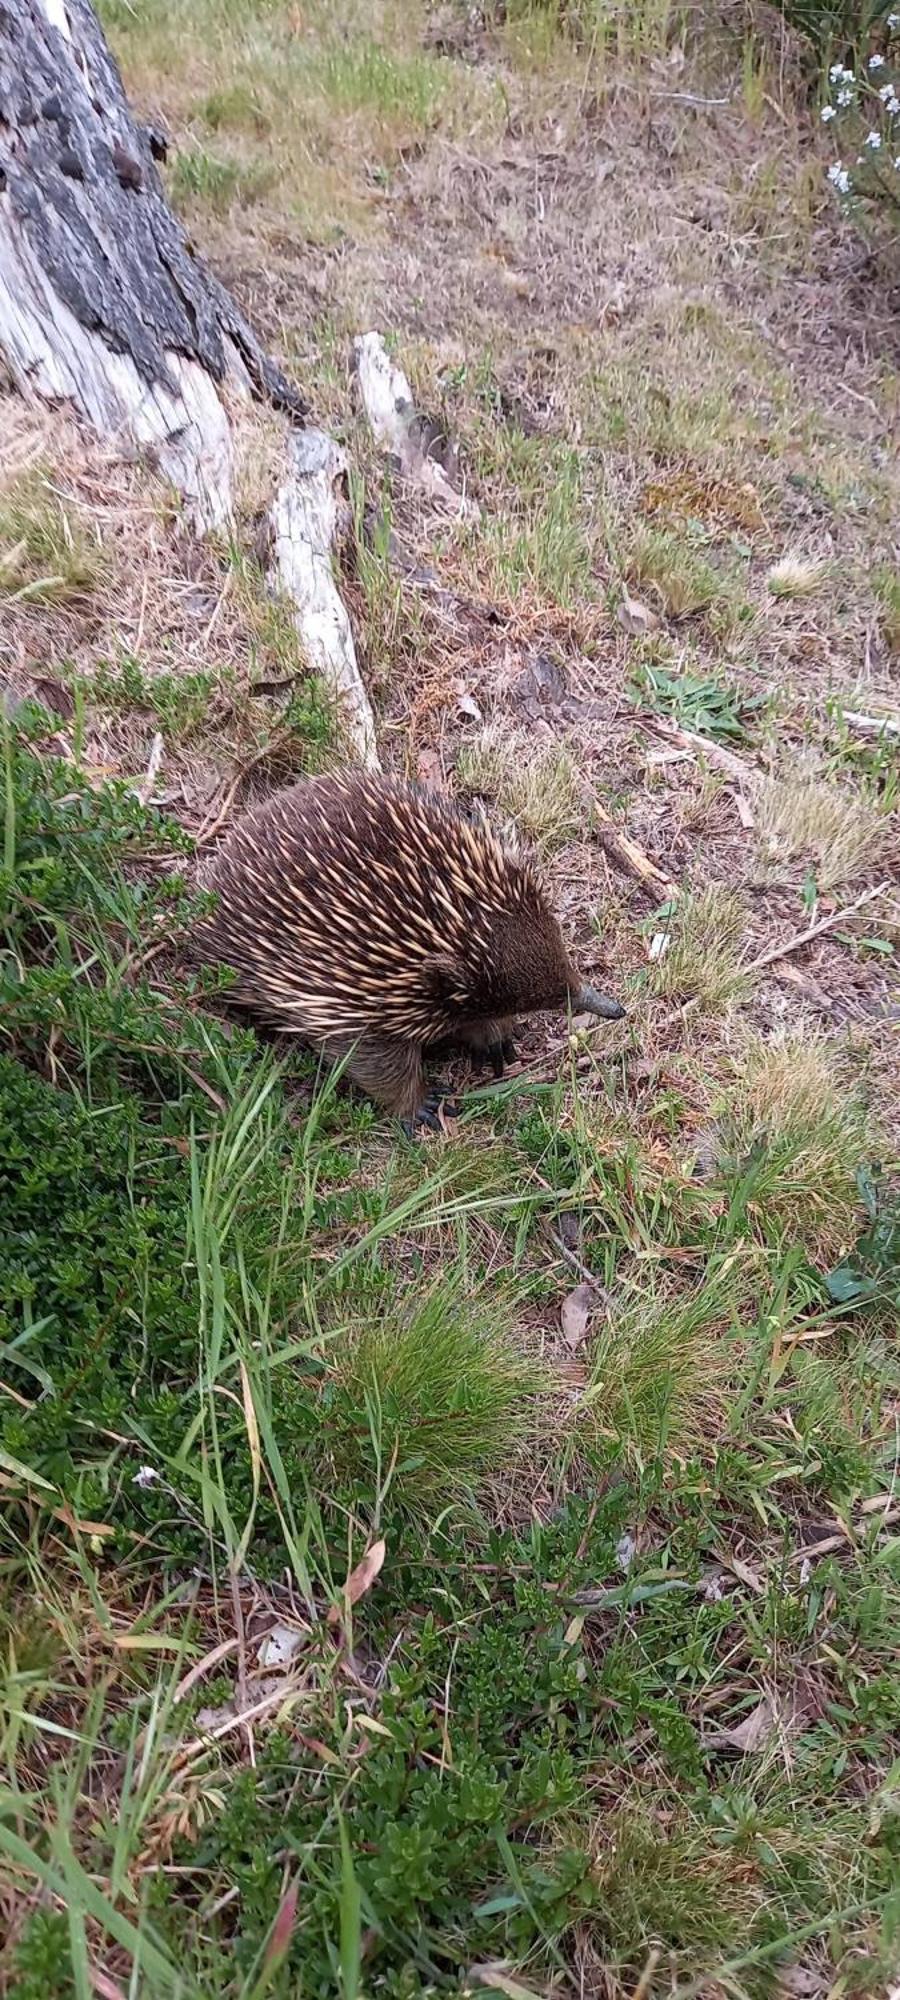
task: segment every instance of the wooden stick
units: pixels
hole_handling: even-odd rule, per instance
[[[660,718],[641,716],[641,725],[686,750],[702,753],[711,762],[743,786],[751,783],[756,775],[752,766],[728,748],[696,732],[683,728],[672,722]]]
[[[594,793],[593,808],[599,839],[610,855],[621,867],[649,886],[660,892],[666,901],[677,900],[680,894],[679,887],[669,879],[630,837],[616,826],[611,816]]]
[[[768,949],[738,969],[744,973],[755,972],[794,952],[798,948],[835,927],[883,894],[893,886],[889,881],[885,881],[862,893],[852,904],[821,919],[779,945]]]
[[[900,717],[890,716],[872,716],[859,712],[842,710],[842,719],[847,725],[863,734],[874,737],[889,736],[900,737]]]

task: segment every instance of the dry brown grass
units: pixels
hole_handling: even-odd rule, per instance
[[[721,1109],[722,1151],[741,1170],[749,1170],[750,1161],[756,1159],[750,1212],[765,1219],[765,1227],[780,1229],[785,1242],[802,1242],[810,1254],[825,1263],[845,1252],[854,1240],[861,1212],[856,1174],[878,1151],[874,1127],[842,1056],[819,1035],[796,1028],[769,1041],[751,1038],[734,1067],[733,1080]]]
[[[812,774],[814,767],[802,762],[794,775],[780,776],[763,782],[756,793],[755,808],[758,832],[769,861],[777,865],[801,859],[812,869],[818,888],[824,892],[858,876],[875,860],[888,834],[884,815],[850,788]]]
[[[200,543],[181,530],[174,494],[150,469],[126,462],[68,418],[24,407],[9,397],[0,406],[0,543],[6,544],[8,523],[18,524],[17,569],[28,573],[3,606],[4,681],[13,699],[35,697],[61,721],[61,737],[71,751],[76,728],[80,761],[99,776],[135,777],[144,773],[154,735],[163,733],[163,756],[154,798],[197,828],[234,770],[278,742],[284,706],[306,672],[289,620],[267,596],[253,561],[216,538]],[[250,509],[270,486],[275,461],[271,426],[243,412],[237,430],[242,469],[238,500]],[[73,721],[73,690],[87,691],[84,717]]]
[[[523,835],[547,852],[571,839],[585,822],[579,770],[567,745],[494,724],[460,750],[457,767],[460,780],[466,790],[493,800]]]

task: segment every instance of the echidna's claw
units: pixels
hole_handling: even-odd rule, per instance
[[[446,1083],[435,1083],[429,1090],[422,1104],[413,1116],[400,1121],[406,1136],[413,1138],[421,1129],[439,1131],[444,1130],[441,1111],[446,1119],[459,1117],[459,1106],[449,1097],[450,1085]]]

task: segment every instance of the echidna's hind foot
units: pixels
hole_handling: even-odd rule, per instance
[[[514,1062],[517,1056],[516,1046],[510,1037],[506,1037],[470,1051],[470,1060],[472,1068],[477,1071],[489,1067],[497,1080],[503,1077],[506,1064]]]
[[[387,1111],[402,1119],[414,1117],[426,1099],[426,1089],[421,1049],[417,1043],[372,1034],[362,1036],[348,1054],[347,1073],[362,1090]]]

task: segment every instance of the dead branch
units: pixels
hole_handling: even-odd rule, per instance
[[[802,946],[846,921],[859,910],[885,893],[894,885],[888,880],[864,891],[853,903],[824,917],[780,944],[766,950],[740,968],[743,973],[754,973],[794,952]]]
[[[380,334],[371,331],[356,338],[353,349],[354,367],[364,408],[376,441],[395,459],[405,479],[425,492],[429,499],[458,516],[477,519],[480,511],[476,503],[455,488],[445,468],[448,447],[443,441],[443,464],[436,450],[438,439],[428,436],[426,427],[416,412],[410,385],[403,371],[390,359]]]
[[[680,895],[680,888],[664,874],[631,837],[616,826],[610,814],[594,792],[592,796],[592,810],[598,838],[610,856],[620,867],[657,892],[667,901],[677,900]]]

